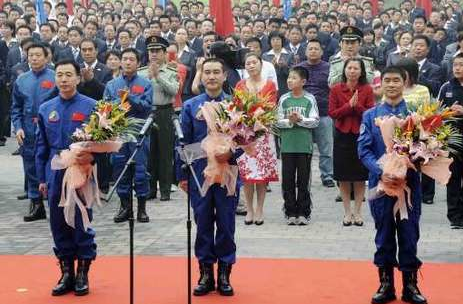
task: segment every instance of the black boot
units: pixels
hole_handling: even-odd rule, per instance
[[[74,260],[60,260],[59,263],[61,270],[62,275],[56,286],[52,289],[52,296],[58,296],[63,295],[69,292],[74,290],[75,278],[74,264]]]
[[[231,264],[227,264],[219,262],[218,267],[218,271],[217,288],[219,292],[222,296],[233,296],[234,292],[233,288],[230,283],[230,277],[232,266]]]
[[[215,282],[214,277],[213,264],[200,263],[200,279],[198,280],[198,284],[194,289],[193,294],[196,296],[202,296],[207,294],[210,292],[215,290]]]
[[[394,283],[394,270],[391,266],[386,268],[378,268],[380,282],[381,284],[378,290],[373,297],[371,303],[376,304],[382,304],[390,302],[396,299]]]
[[[426,298],[422,295],[417,285],[417,271],[402,271],[403,284],[402,301],[415,304],[426,304],[427,302]]]
[[[28,215],[24,216],[24,221],[26,222],[30,222],[43,219],[46,219],[46,213],[42,198],[38,198],[40,199],[32,199],[31,202],[29,213]]]
[[[117,223],[119,223],[127,221],[129,217],[129,199],[127,198],[121,198],[120,201],[121,201],[121,205],[118,213],[114,218],[114,222]]]
[[[75,286],[74,288],[76,297],[77,296],[82,296],[88,294],[89,292],[88,272],[90,267],[91,262],[92,261],[87,259],[85,260],[78,260],[77,272],[75,282]]]
[[[138,222],[146,223],[149,222],[149,217],[146,212],[146,198],[142,197],[140,197],[136,200],[138,200],[137,219]]]

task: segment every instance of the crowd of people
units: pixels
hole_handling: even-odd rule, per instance
[[[144,119],[153,111],[157,125],[137,155],[134,177],[125,176],[117,189],[121,207],[114,218],[114,222],[126,222],[129,217],[129,200],[133,178],[137,202],[137,221],[149,222],[145,204],[159,195],[161,201],[169,201],[173,185],[190,192],[198,230],[195,248],[200,265],[201,277],[194,295],[203,295],[215,289],[213,264],[219,260],[218,289],[224,295],[234,294],[229,280],[236,249],[234,238],[235,214],[245,215],[245,225],[264,225],[264,201],[271,182],[282,180],[283,210],[288,225],[307,225],[311,220],[312,204],[310,190],[312,153],[317,146],[321,183],[326,188],[339,188],[338,200],[344,205],[343,226],[363,226],[362,208],[367,180],[369,189],[378,183],[378,168],[370,159],[378,159],[384,151],[372,122],[371,108],[382,113],[397,114],[407,110],[405,104],[437,100],[449,106],[463,103],[463,28],[461,3],[455,0],[433,1],[433,9],[428,13],[410,0],[401,1],[399,6],[387,8],[384,1],[376,1],[378,14],[374,15],[371,1],[349,0],[292,1],[290,13],[270,1],[233,2],[234,33],[219,36],[208,6],[196,1],[167,2],[165,6],[149,4],[142,0],[90,2],[87,8],[75,0],[72,17],[65,2],[43,2],[47,20],[39,24],[35,4],[31,1],[14,1],[4,2],[0,10],[0,146],[14,131],[23,161],[26,193],[19,198],[32,201],[24,222],[47,218],[43,200],[48,195],[56,255],[60,259],[63,276],[52,294],[59,295],[72,290],[79,294],[88,293],[88,268],[96,253],[92,229],[79,234],[81,248],[69,247],[67,231],[58,205],[60,176],[51,174],[47,162],[54,153],[69,146],[69,133],[84,122],[87,109],[68,110],[57,101],[71,100],[91,104],[87,99],[120,102],[119,90],[128,90],[132,117]],[[175,137],[171,116],[180,113],[186,145],[199,142],[207,135],[207,126],[196,115],[205,101],[226,99],[236,89],[269,97],[278,112],[277,133],[264,135],[257,143],[257,154],[249,155],[240,150],[216,156],[219,162],[229,162],[239,167],[240,177],[235,196],[227,196],[225,190],[214,184],[203,197],[180,168],[182,161],[175,154]],[[406,253],[396,261],[395,244],[390,245],[394,219],[378,216],[380,205],[386,210],[393,205],[384,200],[371,209],[377,226],[377,253],[374,260],[380,270],[381,286],[372,303],[385,303],[395,297],[391,268],[398,265],[404,273],[404,297],[414,303],[427,303],[416,286],[416,271],[422,263],[416,257],[420,208],[415,208],[412,219],[397,229],[399,234],[405,231],[414,237],[399,240],[399,247],[408,248]],[[118,153],[96,157],[80,155],[81,163],[98,163],[100,191],[106,193],[136,147],[136,143],[126,143]],[[451,177],[447,187],[447,216],[452,228],[463,228],[462,174],[463,164],[460,158],[452,154]],[[416,204],[434,204],[435,182],[425,175],[409,177],[419,194],[412,198]],[[79,286],[74,288],[73,262],[76,256],[79,260]],[[200,176],[206,165],[205,159],[196,161],[195,168]],[[49,102],[58,102],[56,108],[49,108]],[[214,234],[214,220],[218,228]]]

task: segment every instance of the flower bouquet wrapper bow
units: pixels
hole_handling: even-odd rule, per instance
[[[410,161],[406,155],[401,155],[396,151],[393,150],[394,143],[393,140],[395,127],[402,126],[407,122],[395,116],[390,116],[388,117],[382,117],[375,120],[376,125],[380,128],[381,134],[386,147],[386,152],[378,161],[378,165],[383,169],[383,175],[395,178],[398,182],[394,183],[386,183],[382,180],[380,180],[376,189],[376,193],[383,193],[392,197],[397,197],[397,200],[393,208],[394,216],[399,212],[400,219],[408,219],[408,215],[407,206],[412,209],[411,200],[411,191],[406,182],[407,172],[409,168],[416,170],[415,166]]]
[[[231,138],[225,134],[221,133],[217,130],[217,126],[218,112],[220,104],[216,102],[206,102],[201,108],[199,115],[199,118],[204,119],[208,127],[208,134],[201,144],[201,148],[206,152],[207,158],[207,165],[203,173],[205,179],[202,188],[202,195],[205,196],[209,188],[214,184],[219,184],[227,189],[227,195],[231,196],[235,195],[236,189],[236,183],[238,175],[238,167],[235,165],[231,165],[227,162],[223,163],[219,163],[216,159],[216,155],[226,153],[230,151],[235,152],[235,146]]]
[[[59,207],[64,207],[64,215],[66,223],[71,227],[75,229],[75,209],[77,205],[82,215],[83,226],[85,231],[90,227],[90,222],[87,210],[93,207],[93,203],[101,205],[99,188],[97,178],[97,165],[79,165],[76,161],[77,156],[80,152],[101,153],[117,152],[123,144],[119,141],[109,141],[101,143],[91,142],[79,142],[71,144],[70,149],[61,151],[59,154],[55,155],[51,162],[51,170],[66,170],[63,177]]]

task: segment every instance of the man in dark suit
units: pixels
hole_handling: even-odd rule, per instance
[[[142,34],[141,31],[142,26],[141,25],[137,20],[130,20],[125,24],[124,28],[130,32],[131,33],[132,41],[132,46],[140,53],[141,57],[141,66],[145,66],[148,61],[146,49],[146,44],[145,39]]]
[[[429,38],[424,35],[417,35],[413,38],[410,56],[418,62],[419,68],[418,84],[427,86],[432,96],[436,98],[437,97],[441,86],[443,82],[443,77],[441,68],[439,66],[432,63],[427,59],[431,43]],[[435,196],[435,181],[425,175],[422,175],[422,201],[426,204],[433,204],[434,194]]]
[[[187,46],[184,49],[179,51],[179,56],[178,61],[187,67],[187,74],[183,88],[182,97],[182,101],[185,101],[193,97],[194,95],[191,90],[191,86],[196,72],[196,60],[197,56],[196,53]]]
[[[184,24],[188,34],[188,42],[189,46],[192,50],[198,54],[202,51],[202,48],[203,42],[201,38],[197,36],[197,28],[198,24],[197,21],[196,21],[192,19],[188,19]]]
[[[299,25],[295,25],[290,29],[289,36],[289,42],[286,46],[285,48],[293,57],[293,62],[294,64],[298,64],[301,62],[306,60],[305,52],[306,46],[306,45],[302,43],[303,33],[302,29]]]
[[[79,27],[73,26],[68,29],[68,44],[65,48],[54,54],[54,61],[57,62],[61,60],[68,59],[74,59],[77,63],[82,64],[83,60],[80,51],[80,44],[82,40],[83,36],[83,31]]]
[[[104,56],[106,52],[107,48],[106,44],[104,41],[97,37],[98,28],[98,24],[96,22],[89,20],[91,21],[86,21],[84,25],[84,37],[86,38],[95,40],[96,44],[97,44],[98,56],[98,60],[103,61],[104,61]]]
[[[262,51],[265,53],[271,49],[269,39],[267,35],[265,35],[265,20],[263,19],[256,19],[253,23],[253,32],[255,36],[261,40],[262,47]]]
[[[7,80],[6,63],[8,52],[8,47],[4,41],[0,40],[0,146],[4,146],[6,141],[7,132],[6,132],[8,125],[9,102],[6,87]]]

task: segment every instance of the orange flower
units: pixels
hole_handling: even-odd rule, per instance
[[[412,133],[415,128],[415,126],[413,120],[411,116],[408,116],[405,123],[402,127],[402,131],[406,134],[408,134]]]

